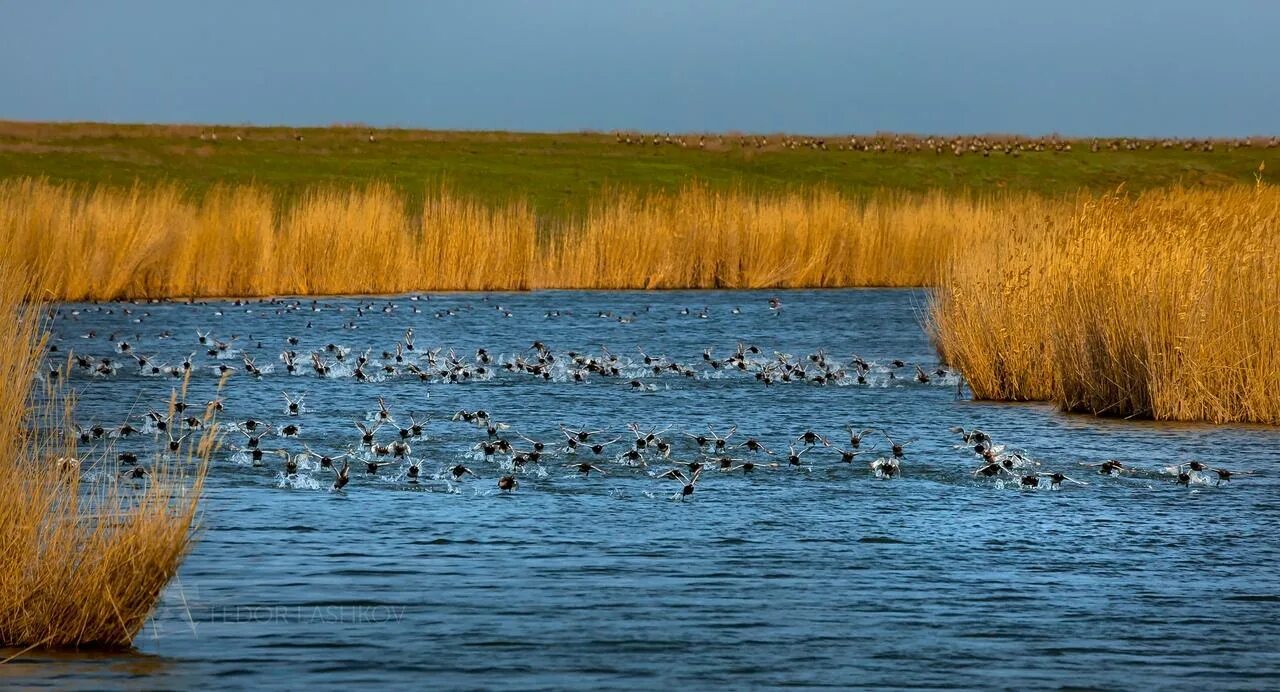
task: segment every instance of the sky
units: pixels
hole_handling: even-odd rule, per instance
[[[415,2],[239,1],[201,2],[0,0],[0,119],[312,125],[341,123],[449,129],[547,131],[605,130],[840,133],[895,132],[1167,136],[1233,136],[1280,133],[1280,2],[1269,0],[1074,0],[1065,3],[1032,0],[804,1],[704,0],[489,2],[440,0]]]

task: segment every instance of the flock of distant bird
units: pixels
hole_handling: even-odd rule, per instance
[[[915,153],[951,154],[955,156],[1004,154],[1016,157],[1024,153],[1041,152],[1066,153],[1086,144],[1090,153],[1128,151],[1173,150],[1194,151],[1210,153],[1220,148],[1230,151],[1240,148],[1280,148],[1280,138],[1186,139],[1101,138],[1073,140],[1055,136],[1032,137],[1014,136],[942,136],[888,135],[819,137],[787,135],[740,135],[734,136],[700,135],[696,136],[618,131],[614,133],[616,143],[629,146],[673,146],[681,148],[714,149],[796,150],[835,151],[908,154]]]
[[[820,350],[801,356],[777,352],[766,355],[759,346],[740,343],[728,355],[717,359],[711,346],[703,350],[701,360],[683,362],[637,348],[637,357],[621,357],[602,345],[598,354],[573,351],[558,353],[540,341],[534,341],[525,353],[495,355],[482,346],[466,356],[439,348],[418,351],[411,326],[399,341],[375,357],[371,348],[355,354],[352,348],[332,342],[306,353],[295,350],[302,340],[294,335],[286,338],[287,347],[277,355],[287,375],[311,375],[322,378],[347,378],[363,383],[405,376],[427,382],[459,383],[492,379],[500,373],[516,373],[547,381],[583,382],[591,378],[612,378],[625,381],[625,386],[636,391],[654,391],[658,385],[646,381],[661,377],[706,378],[735,373],[749,375],[762,385],[805,383],[816,385],[869,385],[901,380],[924,384],[934,382],[959,384],[959,378],[942,366],[925,366],[895,358],[881,364],[854,354],[849,360],[837,359]],[[110,333],[115,356],[98,356],[73,352],[70,362],[76,373],[98,377],[113,377],[125,368],[142,376],[186,377],[201,371],[194,351],[175,364],[161,363],[157,358],[140,352],[133,342]],[[204,367],[220,377],[239,373],[259,379],[276,369],[275,364],[259,364],[254,356],[233,348],[239,337],[221,340],[206,332],[197,332],[198,344],[216,363]],[[50,364],[48,376],[55,379],[62,376],[62,367]],[[84,338],[97,338],[95,333],[85,333]]]
[[[955,156],[1004,154],[1016,157],[1024,153],[1047,152],[1064,153],[1086,147],[1092,153],[1129,151],[1178,150],[1211,153],[1220,149],[1230,151],[1242,148],[1280,148],[1280,137],[1250,137],[1219,139],[1203,138],[1104,138],[1072,139],[1051,135],[1036,137],[1009,135],[960,136],[885,134],[819,137],[782,134],[766,135],[725,135],[656,133],[635,131],[614,131],[616,144],[631,146],[669,146],[710,150],[748,149],[757,150],[809,150],[907,154],[916,153],[951,154]],[[217,144],[220,135],[214,129],[199,133],[200,141]],[[358,135],[370,144],[382,141],[376,132],[370,131]],[[305,142],[305,134],[295,131],[289,136],[297,142]],[[245,141],[246,133],[238,131],[234,134],[235,141]]]

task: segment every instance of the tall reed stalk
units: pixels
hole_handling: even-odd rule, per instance
[[[171,580],[189,547],[212,438],[206,437],[199,447],[183,452],[195,462],[163,457],[148,464],[150,476],[137,482],[118,477],[113,460],[77,458],[74,437],[64,434],[71,416],[72,404],[55,389],[37,393],[45,337],[42,306],[34,299],[30,276],[12,262],[0,261],[0,444],[0,646],[28,648],[128,647],[149,617],[165,585]]]
[[[613,289],[626,288],[777,288],[928,285],[937,280],[942,264],[955,248],[995,232],[1009,213],[1023,213],[1048,203],[1031,197],[979,200],[935,194],[920,196],[884,193],[861,202],[826,190],[760,195],[741,191],[717,192],[695,185],[672,194],[614,193],[593,206],[586,219],[555,238],[546,252],[541,284],[556,287]]]
[[[59,185],[29,178],[0,182],[0,240],[15,259],[48,267],[55,296],[66,300],[381,293],[421,290],[520,290],[534,288],[783,288],[857,286],[915,286],[935,283],[945,259],[955,250],[1054,205],[1030,196],[993,199],[887,193],[856,201],[827,190],[769,194],[714,190],[693,184],[675,193],[616,193],[601,197],[585,217],[549,226],[523,202],[492,209],[442,188],[428,193],[421,209],[408,209],[402,196],[388,185],[310,190],[284,207],[265,187],[218,187],[195,201],[173,186],[135,187],[127,191]]]
[[[1016,236],[991,242],[978,253],[955,254],[931,305],[931,330],[943,358],[961,368],[977,398],[1007,400],[1050,399],[1067,410],[1114,416],[1280,424],[1280,245],[1280,189],[1263,184],[1217,191],[1171,189],[1131,196],[1119,193],[1080,201],[1067,216],[1028,227]]]

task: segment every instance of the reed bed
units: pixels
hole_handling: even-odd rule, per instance
[[[757,288],[802,288],[868,286],[922,286],[936,283],[946,258],[962,246],[993,234],[1010,221],[1052,203],[1028,196],[981,200],[940,194],[914,195],[887,193],[856,201],[827,190],[758,195],[741,192],[716,192],[694,185],[676,193],[643,196],[617,192],[593,207],[584,222],[557,238],[543,255],[547,258],[540,281],[547,286],[602,289]]]
[[[33,301],[31,277],[14,264],[0,261],[0,462],[0,646],[30,648],[127,648],[145,623],[189,548],[212,438],[207,436],[188,456],[188,462],[160,459],[148,465],[150,476],[140,481],[122,481],[108,459],[78,459],[73,436],[63,434],[74,406],[55,390],[36,392],[45,339],[40,303]]]
[[[1105,415],[1170,420],[1280,424],[1280,247],[1274,243],[1280,228],[1280,188],[1261,184],[1216,191],[1177,189],[1148,192],[1135,196],[1118,193],[1080,201],[1064,218],[1048,218],[969,252],[955,254],[930,307],[931,329],[942,356],[964,372],[976,398],[1006,400],[1053,400],[1066,410]]]
[[[386,184],[352,189],[320,188],[303,194],[287,208],[281,208],[273,194],[258,186],[216,187],[198,201],[187,199],[176,186],[136,187],[124,192],[53,184],[33,178],[0,182],[0,236],[12,258],[43,269],[56,299],[70,300],[374,293],[389,293],[413,290],[525,290],[536,237],[536,219],[523,203],[492,210],[442,191],[428,198],[417,214],[407,214],[402,197]]]
[[[0,240],[13,258],[45,268],[56,298],[68,300],[384,293],[424,290],[836,287],[932,285],[951,252],[1054,204],[1031,196],[974,199],[966,196],[883,194],[859,201],[825,190],[763,194],[690,186],[673,193],[603,195],[585,217],[549,226],[521,202],[494,209],[441,188],[429,192],[420,208],[408,209],[403,197],[389,185],[313,189],[284,205],[266,188],[251,186],[219,187],[195,201],[173,186],[135,187],[127,191],[60,185],[37,179],[0,181]]]

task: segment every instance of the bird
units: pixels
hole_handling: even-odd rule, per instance
[[[585,477],[589,476],[592,471],[594,471],[603,475],[608,475],[606,471],[590,463],[582,462],[583,463],[569,464],[567,465],[576,468],[578,473]]]
[[[349,473],[350,467],[349,462],[344,460],[341,469],[335,471],[335,479],[332,488],[333,491],[341,491],[350,481]]]
[[[1082,486],[1087,486],[1087,483],[1070,478],[1059,472],[1054,472],[1050,473],[1041,473],[1038,475],[1050,477],[1051,483],[1051,488],[1059,488],[1063,482],[1068,482]]]
[[[692,476],[685,476],[680,470],[673,470],[669,477],[681,483],[682,487],[680,492],[675,498],[682,500],[691,497],[694,492],[701,475],[701,467],[692,472]]]
[[[900,475],[901,471],[899,457],[882,457],[870,462],[870,467],[876,477],[884,479],[889,479]]]

